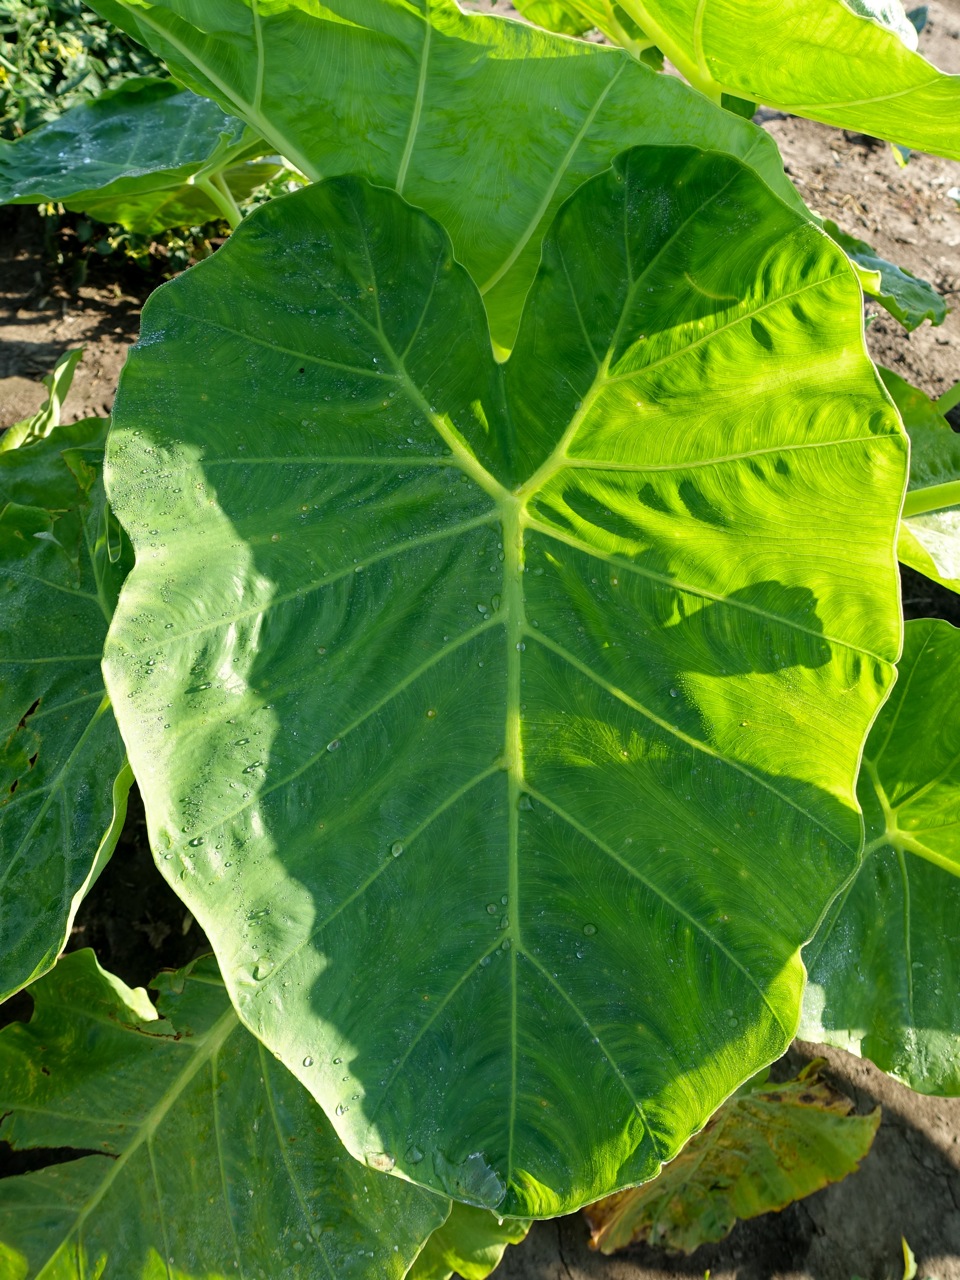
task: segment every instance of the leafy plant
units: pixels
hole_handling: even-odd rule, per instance
[[[906,521],[900,519],[909,456],[899,414],[863,350],[860,282],[886,290],[909,324],[933,307],[919,283],[843,254],[787,182],[772,141],[745,119],[759,77],[781,68],[794,99],[809,87],[808,63],[786,44],[781,15],[718,35],[718,9],[701,3],[695,27],[715,102],[644,64],[684,49],[684,5],[603,7],[627,38],[614,50],[427,1],[98,0],[96,5],[312,182],[252,212],[217,254],[152,297],[118,394],[105,471],[110,500],[137,553],[106,638],[104,726],[115,718],[144,796],[156,863],[211,938],[246,1052],[279,1056],[298,1107],[315,1105],[385,1198],[399,1188],[440,1216],[397,1241],[396,1275],[482,1277],[532,1218],[550,1216],[653,1177],[737,1087],[781,1052],[797,1026],[805,977],[800,952],[826,957],[882,846],[862,864],[861,750],[893,682],[902,638],[894,548],[954,501],[946,423],[916,419]],[[921,108],[956,82],[940,75],[884,104],[840,101],[852,45],[873,54],[864,82],[917,73],[895,8],[863,18],[833,0],[819,0],[821,33],[849,41],[824,53],[817,101],[844,123],[955,153],[957,131]],[[231,1259],[202,1253],[198,1226],[164,1254],[151,1218],[122,1264],[148,1275],[155,1253],[197,1276]],[[75,844],[80,894],[98,865],[111,772],[81,743],[70,760],[98,777],[101,818]],[[70,910],[39,911],[25,898],[46,939],[30,975],[49,967]],[[869,1007],[865,1051],[886,1054],[888,1012]],[[52,458],[68,427],[0,457]],[[39,864],[63,866],[53,833],[29,845]],[[125,1045],[156,1039],[142,997],[121,995],[145,1023]],[[56,531],[54,508],[38,501],[29,531]],[[827,981],[824,1020],[850,1033]],[[95,501],[82,497],[59,518],[91,519]],[[382,1275],[378,1242],[357,1275]],[[201,1029],[187,1049],[207,1062],[210,1042]],[[897,404],[917,405],[885,374]],[[35,1230],[21,1212],[9,1232]]]
[[[0,0],[0,138],[14,138],[57,116],[62,111],[94,97],[132,75],[155,75],[163,69],[157,59],[111,24],[99,21],[81,0]]]
[[[549,233],[510,361],[494,362],[481,298],[435,222],[361,179],[331,180],[263,207],[212,258],[150,300],[117,399],[110,466],[112,499],[139,556],[105,656],[108,684],[147,807],[160,865],[213,941],[242,1017],[322,1101],[355,1156],[383,1150],[410,1179],[504,1214],[547,1217],[655,1173],[733,1088],[787,1045],[803,984],[798,949],[855,865],[861,825],[852,794],[861,740],[886,689],[898,643],[892,547],[906,458],[898,424],[859,345],[859,291],[839,252],[737,161],[694,150],[634,149],[570,198]],[[849,547],[847,514],[868,474],[876,502]],[[767,395],[774,368],[791,389],[777,406]],[[262,420],[279,423],[264,451]]]

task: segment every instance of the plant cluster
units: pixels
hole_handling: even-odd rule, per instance
[[[79,0],[0,0],[0,138],[14,139],[85,100],[93,98],[132,75],[158,74],[163,66],[157,58],[109,22],[101,21]]]
[[[936,292],[808,210],[786,177],[774,143],[746,118],[759,102],[960,159],[960,81],[926,64],[900,4],[827,0],[654,0],[531,6],[538,27],[429,0],[98,0],[95,10],[165,62],[174,79],[137,78],[0,149],[0,201],[52,201],[147,233],[218,214],[236,229],[218,252],[150,297],[110,421],[55,425],[64,364],[45,412],[5,436],[0,453],[0,588],[3,592],[1,995],[30,988],[35,1016],[0,1034],[0,1134],[18,1148],[72,1147],[75,1159],[0,1184],[0,1275],[43,1276],[485,1277],[531,1222],[615,1196],[593,1215],[598,1239],[701,1239],[855,1168],[878,1118],[849,1116],[813,1078],[774,1088],[758,1077],[797,1032],[853,1049],[925,1093],[960,1091],[960,632],[935,619],[902,624],[896,559],[960,591],[960,443],[946,420],[958,389],[935,403],[869,360],[862,340],[864,291],[911,327],[946,315]],[[207,933],[216,956],[133,991],[84,951],[58,959],[77,909],[113,850],[134,776],[143,795],[156,865]],[[700,1222],[672,1195],[690,1139],[703,1129],[695,1168],[717,1168]],[[806,1161],[791,1179],[769,1155],[771,1128]],[[266,180],[299,186],[242,216],[241,202]],[[617,48],[569,37],[597,25]],[[665,54],[688,82],[658,74]]]

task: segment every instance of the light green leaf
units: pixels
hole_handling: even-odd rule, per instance
[[[178,87],[167,79],[137,78],[72,109],[13,143],[0,141],[0,204],[57,201],[105,222],[117,222],[138,233],[153,234],[169,227],[201,223],[220,216],[237,222],[233,195],[249,195],[251,173],[261,183],[278,170],[276,165],[264,176],[262,165],[249,170],[241,162],[267,150],[262,141],[238,119],[224,114],[216,104]],[[225,173],[234,189],[225,187]]]
[[[23,444],[48,436],[59,424],[62,404],[69,391],[77,365],[82,357],[84,347],[62,353],[52,372],[42,380],[48,391],[45,401],[34,415],[11,426],[0,434],[0,454],[18,448]]]
[[[512,347],[525,294],[538,267],[542,237],[559,205],[587,178],[606,168],[615,154],[633,144],[690,144],[735,155],[748,161],[783,199],[802,210],[773,142],[763,131],[706,102],[675,79],[657,75],[620,50],[566,40],[500,17],[461,13],[451,0],[337,0],[322,6],[291,0],[130,0],[95,0],[94,8],[157,52],[184,81],[245,120],[311,179],[353,172],[393,189],[437,219],[452,237],[456,254],[484,295],[494,339],[501,347]]]
[[[353,1153],[387,1152],[412,1179],[512,1217],[551,1216],[653,1175],[735,1086],[781,1052],[793,1033],[803,981],[798,949],[855,865],[862,831],[853,791],[861,743],[890,681],[901,634],[893,547],[906,466],[906,440],[862,347],[860,291],[840,251],[736,160],[687,148],[637,148],[576,192],[552,227],[511,360],[494,362],[481,300],[441,228],[390,192],[347,177],[310,187],[256,211],[215,257],[153,295],[121,382],[111,446],[111,492],[138,553],[107,648],[108,681],[145,800],[158,864],[211,937],[241,1016],[313,1091]]]
[[[347,1156],[321,1111],[291,1075],[239,1024],[211,959],[157,980],[159,1015],[142,988],[132,990],[100,968],[92,952],[83,951],[63,957],[52,973],[31,989],[37,1006],[29,1024],[13,1023],[0,1034],[0,1136],[17,1150],[45,1147],[74,1149],[76,1158],[33,1173],[0,1180],[0,1274],[21,1280],[43,1277],[76,1280],[97,1276],[150,1280],[161,1275],[186,1280],[270,1275],[271,1280],[401,1280],[430,1232],[444,1221],[449,1203],[366,1169]]]
[[[130,549],[104,502],[101,474],[106,421],[90,419],[0,454],[0,998],[4,998],[49,969],[68,937],[75,912],[113,850],[122,824],[131,777],[99,668],[103,644],[119,588],[131,561]]]
[[[862,869],[836,904],[804,956],[810,973],[801,1028],[802,1036],[859,1052],[921,1093],[957,1095],[960,1088],[960,810],[960,632],[942,620],[909,621],[898,681],[868,740],[859,790],[867,823],[867,845]]]
[[[623,8],[690,81],[717,102],[723,92],[833,125],[857,130],[916,149],[960,160],[960,76],[941,73],[904,42],[909,39],[891,5],[859,0],[857,7],[869,9],[873,17],[862,16],[843,0],[619,0]]]
[[[879,274],[879,281],[865,285],[865,291],[874,298],[909,331],[913,331],[925,320],[930,320],[933,325],[941,325],[946,318],[948,309],[943,299],[928,282],[878,256],[869,244],[842,231],[836,223],[825,219],[824,228],[856,264],[866,272]]]
[[[909,484],[898,541],[898,556],[903,563],[948,588],[960,593],[960,434],[954,432],[944,416],[945,406],[933,402],[921,391],[890,370],[881,369],[880,374],[900,413],[911,440],[911,460]]]
[[[485,1280],[498,1266],[507,1247],[522,1242],[529,1229],[529,1223],[513,1219],[498,1220],[490,1211],[455,1202],[446,1223],[434,1232],[410,1273],[410,1280],[447,1280],[456,1273],[460,1280]]]
[[[871,1147],[882,1115],[879,1106],[869,1115],[852,1115],[853,1102],[818,1076],[823,1059],[811,1061],[795,1080],[742,1092],[725,1103],[707,1125],[654,1181],[611,1197],[587,1208],[593,1246],[607,1255],[639,1242],[688,1253],[728,1235],[738,1221],[779,1210],[854,1172]]]

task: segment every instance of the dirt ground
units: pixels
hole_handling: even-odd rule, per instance
[[[831,1079],[866,1112],[880,1102],[884,1116],[876,1143],[857,1174],[781,1212],[738,1225],[727,1240],[682,1259],[643,1246],[609,1259],[588,1250],[586,1222],[579,1216],[536,1225],[524,1245],[508,1250],[497,1280],[659,1280],[672,1275],[723,1280],[898,1280],[903,1271],[899,1237],[905,1236],[918,1256],[918,1280],[960,1280],[960,1099],[923,1098],[896,1084],[867,1063],[827,1048]],[[935,397],[960,378],[960,206],[945,194],[960,183],[960,164],[918,154],[902,169],[887,144],[765,110],[757,118],[777,140],[789,172],[809,205],[895,262],[932,282],[955,309],[941,328],[926,324],[910,336],[877,305],[867,305],[870,352]],[[87,349],[67,405],[66,419],[108,413],[128,345],[136,337],[141,303],[160,279],[116,258],[93,259],[84,285],[71,288],[70,239],[45,243],[44,225],[32,209],[0,209],[0,427],[34,412],[44,395],[40,380],[63,351],[84,343]],[[143,984],[162,966],[180,966],[204,948],[202,933],[154,869],[146,843],[142,809],[134,799],[123,838],[111,863],[82,909],[71,946],[95,946],[103,961],[131,983]],[[942,69],[960,73],[960,0],[932,0],[920,48]],[[960,625],[960,599],[907,572],[904,578],[904,607],[909,616],[940,615]],[[797,1044],[779,1070],[786,1071],[813,1055],[814,1047]],[[3,1014],[25,1017],[31,1004],[26,996]],[[0,1146],[0,1176],[17,1171]],[[67,265],[52,266],[51,251],[67,249]]]

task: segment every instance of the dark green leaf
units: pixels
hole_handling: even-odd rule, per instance
[[[0,142],[0,204],[57,201],[105,222],[115,222],[140,233],[153,234],[170,227],[200,223],[227,215],[223,193],[213,180],[224,170],[235,170],[239,184],[249,187],[239,162],[269,149],[239,119],[226,115],[216,104],[164,79],[136,78],[92,101],[78,106],[13,143]]]
[[[0,453],[0,884],[0,997],[5,997],[49,969],[67,939],[76,909],[112,852],[123,820],[131,776],[99,667],[107,626],[131,558],[130,549],[104,501],[101,474],[106,422],[91,419],[56,430],[45,438]]]
[[[108,645],[108,680],[145,799],[158,863],[212,938],[242,1017],[316,1094],[353,1153],[388,1152],[410,1178],[515,1217],[549,1216],[653,1175],[736,1085],[782,1051],[793,1031],[803,985],[799,949],[856,863],[862,828],[853,790],[862,741],[891,679],[901,633],[893,546],[906,467],[906,440],[862,347],[860,290],[842,253],[736,160],[689,149],[637,148],[579,190],[554,223],[509,363],[493,360],[482,300],[438,225],[390,192],[351,178],[321,183],[257,210],[216,256],[154,294],[121,382],[112,437],[111,492],[139,556]]]
[[[20,1152],[38,1148],[73,1148],[75,1158],[35,1173],[0,1180],[0,1274],[24,1280],[42,1276],[78,1280],[100,1275],[131,1280],[269,1276],[273,1280],[401,1280],[431,1231],[443,1222],[449,1203],[364,1168],[345,1154],[326,1118],[293,1077],[239,1024],[211,959],[157,979],[159,1016],[143,989],[132,990],[100,968],[90,950],[65,956],[50,975],[31,988],[37,1006],[30,1024],[13,1023],[0,1034],[0,1136]]]
[[[924,320],[930,320],[933,325],[941,325],[946,318],[948,310],[944,300],[929,283],[880,257],[869,244],[843,232],[835,222],[825,219],[824,228],[856,264],[866,272],[879,274],[879,284],[865,285],[865,292],[875,299],[909,331],[916,329]]]
[[[944,620],[909,621],[899,679],[870,736],[865,753],[859,791],[867,823],[867,843],[862,869],[835,906],[805,955],[810,974],[800,1033],[807,1038],[840,1046],[864,1055],[921,1093],[960,1095],[960,798],[960,632]]]

